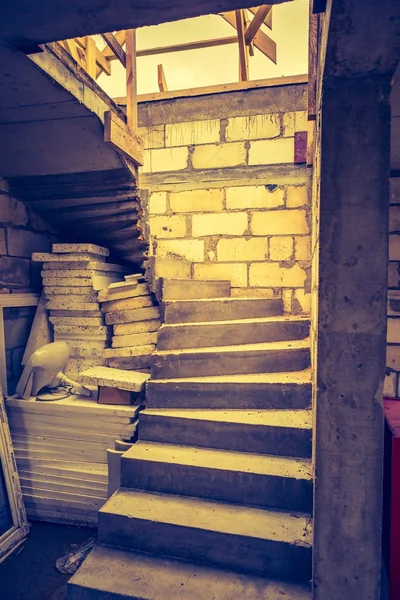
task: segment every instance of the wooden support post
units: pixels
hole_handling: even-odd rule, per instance
[[[162,92],[168,91],[168,89],[162,63],[157,66],[157,69],[158,85],[160,92]]]
[[[239,81],[246,81],[249,79],[248,64],[248,48],[245,42],[245,24],[244,11],[241,9],[235,11],[236,22],[236,26],[238,34],[239,56]]]
[[[85,36],[86,44],[85,43],[86,48],[85,54],[86,60],[86,69],[88,74],[96,81],[96,45],[94,39],[90,36]]]
[[[126,110],[127,118],[127,124],[130,129],[135,132],[137,128],[137,84],[136,61],[136,31],[132,29],[126,31],[126,77],[127,99],[127,106]]]
[[[245,39],[247,34],[249,26],[251,22],[250,14],[248,10],[244,10],[245,24]],[[254,56],[254,44],[252,39],[248,44],[246,41],[246,43],[248,47],[250,57]]]

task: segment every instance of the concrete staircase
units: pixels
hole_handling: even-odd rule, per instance
[[[309,328],[308,317],[284,317],[281,300],[225,298],[217,298],[164,301],[164,323],[158,331],[158,347],[153,356],[152,373],[147,392],[148,407],[139,416],[139,442],[123,455],[121,466],[121,487],[99,512],[99,545],[69,583],[69,600],[128,599],[230,600],[234,598],[249,600],[310,600],[312,535],[311,398]]]

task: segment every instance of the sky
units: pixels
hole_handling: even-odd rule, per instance
[[[138,80],[138,95],[158,92],[157,75],[157,65],[162,63],[169,91],[233,82],[238,82],[238,44],[137,58]],[[295,0],[274,6],[272,15],[272,31],[263,25],[263,30],[277,43],[277,64],[275,65],[256,48],[253,57],[249,58],[249,79],[261,79],[307,73],[308,0]],[[137,29],[137,50],[142,49],[201,40],[235,35],[235,30],[218,15],[210,15],[201,17]],[[125,71],[119,61],[112,61],[112,76],[101,75],[98,82],[111,97],[126,96]]]

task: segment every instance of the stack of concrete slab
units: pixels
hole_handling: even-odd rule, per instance
[[[119,369],[149,372],[151,365],[151,356],[156,349],[157,333],[161,323],[159,307],[155,295],[151,292],[148,284],[141,274],[126,276],[124,282],[110,284],[107,289],[99,292],[98,298],[101,303],[101,309],[105,316],[105,322],[107,326],[112,326],[113,332],[111,348],[105,349],[103,355],[107,360],[108,366]]]
[[[67,399],[51,402],[25,401],[14,397],[6,400],[7,411],[24,500],[28,515],[31,519],[90,524],[97,524],[97,510],[105,503],[108,488],[107,455],[109,448],[114,448],[117,440],[128,441],[135,439],[139,406],[111,406],[97,404],[95,395],[90,399],[71,396]]]
[[[106,258],[109,254],[108,249],[92,244],[53,244],[52,253],[33,253],[32,260],[43,263],[42,276],[47,309],[50,313],[50,320],[54,329],[54,341],[62,340],[68,343],[71,357],[66,372],[72,376],[87,368],[105,364],[103,352],[108,343],[111,333],[110,328],[105,326],[103,314],[100,310],[96,292],[112,283],[121,281],[128,268],[119,265],[107,263]]]

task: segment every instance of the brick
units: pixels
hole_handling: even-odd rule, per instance
[[[212,211],[219,211],[223,210],[223,189],[200,189],[198,190],[194,190],[172,193],[170,196],[170,205],[172,212],[185,213],[185,212]]]
[[[48,252],[51,248],[51,244],[49,238],[43,234],[37,233],[22,229],[9,228],[7,229],[8,255],[25,258],[31,258],[32,252]]]
[[[255,141],[250,143],[249,158],[249,165],[266,165],[273,164],[294,163],[294,138],[279,138],[281,139]]]
[[[167,240],[159,241],[157,245],[157,250],[156,252],[157,256],[183,259],[192,262],[200,262],[204,261],[204,246],[205,244],[203,240],[184,239],[180,240]]]
[[[245,143],[236,142],[232,143],[226,143],[211,145],[197,146],[194,150],[192,157],[192,164],[195,169],[200,169],[221,168],[242,165],[246,165],[246,150],[244,144]]]
[[[399,232],[400,230],[400,206],[395,205],[397,206],[390,206],[389,217],[389,231],[392,232]]]
[[[198,237],[212,235],[243,235],[248,228],[247,215],[246,213],[226,213],[205,214],[199,215],[193,215],[192,220],[192,233],[193,237]]]
[[[231,285],[235,287],[247,287],[247,265],[243,263],[218,263],[220,264],[212,263],[205,263],[203,264],[194,264],[194,279],[207,280],[227,280],[231,281]]]
[[[231,297],[256,298],[261,298],[272,299],[274,296],[274,291],[269,288],[258,288],[247,287],[243,288],[231,288]]]
[[[304,313],[309,314],[311,311],[311,294],[304,291],[304,289],[296,289],[294,293],[294,302],[295,308],[294,312],[299,313]]]
[[[138,135],[142,138],[143,144],[144,149],[164,148],[164,125],[155,125],[157,126],[143,127],[138,128]]]
[[[28,224],[28,213],[26,207],[20,202],[12,198],[6,194],[0,194],[0,222],[5,223],[9,223],[18,226],[23,226]]]
[[[5,238],[5,231],[2,227],[0,230],[0,255],[6,255],[7,253]]]
[[[175,215],[171,216],[150,217],[149,222],[151,235],[158,238],[178,238],[186,236],[186,217]]]
[[[400,343],[400,318],[389,318],[387,322],[387,342],[390,343]]]
[[[284,313],[291,313],[292,311],[292,304],[293,290],[291,289],[283,289],[282,292],[282,300]]]
[[[0,286],[3,285],[11,287],[29,287],[30,281],[30,261],[26,259],[9,257],[3,255],[0,259]]]
[[[307,261],[311,260],[311,240],[309,236],[303,236],[299,237],[295,237],[295,245],[294,243],[295,251],[295,260]]]
[[[294,132],[304,131],[308,131],[308,125],[307,112],[303,111],[297,111],[283,114],[283,134],[285,137],[290,136],[294,136]]]
[[[217,248],[217,258],[219,262],[227,262],[234,261],[238,262],[243,261],[250,261],[265,260],[267,253],[267,238],[252,238],[248,239],[242,238],[237,238],[235,239],[222,239],[218,241]]]
[[[388,265],[388,287],[399,287],[400,279],[399,270],[400,266],[399,263],[395,262],[389,262]]]
[[[264,212],[258,212],[252,213],[251,220],[251,229],[254,235],[265,235],[304,234],[308,233],[308,227],[306,219],[306,212],[303,210],[276,210],[278,211]]]
[[[304,186],[288,186],[287,191],[287,195],[286,204],[287,208],[295,208],[307,205],[308,203],[308,193],[307,186],[303,185]]]
[[[390,315],[399,316],[400,318],[400,290],[388,290],[388,303],[387,314]]]
[[[389,237],[389,260],[400,260],[400,235],[394,234],[390,234]]]
[[[269,256],[271,260],[276,261],[283,261],[288,260],[292,257],[293,253],[293,239],[287,235],[282,237],[278,236],[279,237],[272,237],[270,240],[270,247]]]
[[[220,122],[218,118],[213,120],[205,120],[201,121],[166,124],[166,146],[185,146],[220,142]]]
[[[400,346],[392,345],[388,344],[386,350],[386,366],[397,371],[400,371]]]
[[[226,140],[231,141],[242,140],[261,139],[277,137],[280,135],[280,118],[279,114],[266,114],[264,115],[259,115],[240,117],[229,118],[226,130]]]
[[[150,195],[149,202],[149,214],[162,214],[166,212],[167,208],[167,192],[155,192]]]
[[[391,178],[390,181],[390,203],[393,204],[400,204],[400,178]]]
[[[283,268],[277,263],[255,263],[250,265],[250,269],[249,282],[250,286],[259,287],[299,287],[303,286],[306,278],[306,272],[297,264],[289,268]]]
[[[397,389],[396,390],[397,384],[397,373],[393,372],[391,372],[391,373],[385,376],[383,390],[383,396],[386,398],[394,398],[396,397]]]
[[[191,263],[183,260],[179,260],[167,257],[156,257],[155,266],[155,273],[157,278],[163,277],[166,278],[186,279],[190,279],[191,275]]]
[[[187,169],[188,154],[189,155],[187,147],[177,147],[174,148],[146,150],[144,153],[144,159],[143,172],[163,172]]]
[[[226,205],[228,209],[265,208],[269,209],[276,208],[284,205],[284,194],[283,189],[279,188],[272,189],[266,185],[260,185],[258,186],[244,186],[227,188],[226,193]]]

